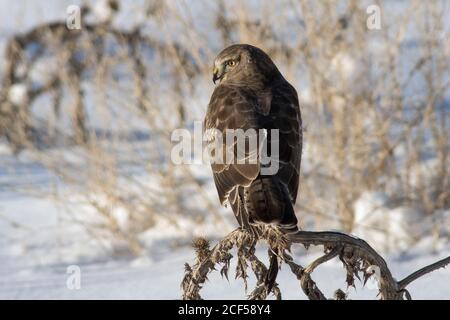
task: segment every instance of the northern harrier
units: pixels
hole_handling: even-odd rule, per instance
[[[302,125],[297,93],[293,86],[288,83],[268,55],[259,48],[245,44],[237,44],[228,47],[218,54],[214,62],[213,81],[218,83],[212,95],[204,122],[204,130],[212,129],[221,132],[232,129],[255,129],[259,135],[266,132],[266,139],[269,150],[275,150],[274,145],[278,144],[279,159],[274,159],[280,167],[275,173],[264,173],[264,166],[258,154],[254,163],[239,163],[235,147],[231,148],[235,161],[224,163],[212,163],[213,176],[221,204],[229,203],[241,227],[250,230],[252,225],[259,223],[277,225],[284,232],[296,232],[297,228],[297,220],[293,208],[296,200],[299,183],[299,173],[302,149]],[[272,255],[270,267],[265,281],[269,292],[274,284],[278,270],[278,262],[276,256]],[[271,134],[272,129],[278,130],[278,138]],[[214,152],[225,153],[230,149],[224,148]],[[245,156],[250,158],[252,151],[246,151]]]

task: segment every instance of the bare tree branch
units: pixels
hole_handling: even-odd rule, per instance
[[[449,263],[450,265],[450,256],[445,258],[427,266],[420,269],[411,274],[402,280],[398,282],[399,289],[403,289],[413,281],[424,275],[441,268],[445,268]]]
[[[318,266],[336,257],[342,261],[347,272],[347,284],[353,287],[355,277],[361,280],[360,273],[364,278],[364,284],[372,276],[377,275],[381,299],[392,300],[411,299],[411,295],[406,289],[407,285],[418,278],[430,272],[450,264],[450,256],[415,272],[401,281],[397,282],[392,275],[385,260],[368,243],[361,239],[344,233],[328,231],[299,231],[293,234],[285,235],[274,227],[256,226],[254,232],[250,232],[240,229],[236,229],[219,242],[213,249],[209,251],[209,243],[204,239],[197,240],[196,244],[197,260],[193,267],[186,264],[186,272],[182,283],[183,299],[201,299],[200,291],[210,272],[214,270],[216,265],[223,265],[220,273],[228,278],[228,271],[232,255],[229,251],[235,246],[238,251],[238,266],[236,272],[236,278],[243,278],[245,282],[248,276],[246,272],[247,260],[251,265],[257,280],[257,286],[249,296],[250,299],[263,299],[267,297],[263,279],[268,270],[255,255],[255,247],[257,242],[261,240],[267,242],[270,249],[269,253],[275,253],[289,266],[292,273],[296,276],[305,295],[312,300],[323,300],[327,299],[323,293],[312,279],[311,275]],[[312,262],[305,268],[294,262],[289,252],[292,244],[303,244],[307,249],[310,245],[323,246],[325,254]],[[335,299],[342,300],[346,299],[346,295],[341,289],[335,291]],[[282,294],[276,285],[272,291],[279,300]],[[375,267],[380,272],[372,272]]]

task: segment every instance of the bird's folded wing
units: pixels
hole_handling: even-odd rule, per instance
[[[248,186],[258,175],[260,171],[259,154],[259,144],[260,115],[254,102],[236,88],[218,86],[214,92],[209,105],[204,127],[207,138],[207,146],[209,150],[211,165],[215,182],[220,200],[222,204],[226,203],[231,192],[236,188],[240,186]]]

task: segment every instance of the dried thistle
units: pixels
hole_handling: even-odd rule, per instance
[[[200,292],[208,274],[215,269],[216,264],[222,265],[221,275],[228,277],[228,273],[230,262],[233,256],[229,251],[235,247],[237,248],[237,259],[236,278],[243,278],[247,291],[248,265],[257,279],[257,285],[247,297],[255,300],[267,298],[268,294],[264,279],[268,272],[268,268],[255,256],[255,246],[258,241],[265,241],[269,246],[269,254],[277,254],[281,263],[286,263],[300,282],[301,288],[308,298],[314,300],[323,300],[327,299],[315,282],[310,276],[318,266],[333,258],[337,257],[343,262],[346,273],[346,279],[348,286],[355,286],[355,277],[361,281],[360,274],[363,274],[364,284],[372,274],[368,272],[368,266],[375,265],[380,268],[379,295],[381,299],[411,299],[410,293],[404,288],[410,283],[424,274],[445,266],[450,263],[450,256],[417,271],[400,281],[396,281],[392,276],[383,258],[363,240],[338,232],[321,232],[299,231],[294,234],[285,235],[275,228],[264,226],[256,226],[254,232],[249,232],[238,228],[217,243],[210,251],[208,242],[204,239],[194,241],[197,255],[197,263],[192,267],[185,265],[185,275],[182,282],[183,299],[201,299]],[[290,247],[294,242],[305,246],[314,245],[319,245],[323,246],[325,254],[304,267],[294,262],[292,257],[289,253]],[[348,296],[338,288],[333,297],[338,300],[345,300]],[[277,299],[281,299],[281,292],[276,283],[271,291]]]

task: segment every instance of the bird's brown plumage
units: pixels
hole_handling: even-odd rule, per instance
[[[286,81],[268,55],[258,48],[248,45],[233,45],[223,50],[217,57],[215,61],[213,81],[220,80],[211,97],[204,123],[204,128],[218,130],[223,133],[228,129],[256,129],[266,129],[268,146],[277,143],[279,147],[279,169],[273,176],[262,173],[262,164],[259,157],[256,163],[237,164],[238,154],[234,151],[234,161],[230,163],[213,163],[212,167],[215,184],[222,204],[229,203],[240,225],[247,229],[254,223],[269,223],[277,225],[286,232],[297,230],[297,220],[293,208],[297,197],[302,147],[302,122],[296,90]],[[270,129],[277,129],[279,133],[278,141],[270,133]],[[215,152],[227,152],[225,148]],[[250,151],[246,150],[245,156],[249,156]]]

